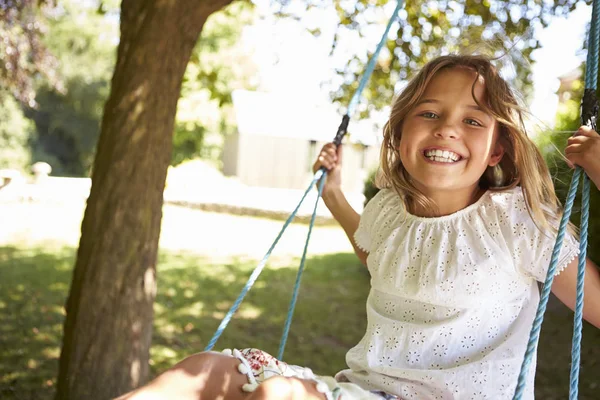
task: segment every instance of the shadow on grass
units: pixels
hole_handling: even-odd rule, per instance
[[[359,340],[365,329],[365,302],[368,292],[369,276],[352,253],[310,258],[307,262],[297,305],[284,356],[285,360],[291,363],[310,365],[316,372],[331,374],[344,367],[345,351]],[[174,360],[190,353],[203,350],[231,305],[238,295],[256,265],[256,261],[236,259],[226,263],[210,263],[206,260],[180,257],[180,264],[176,266],[172,256],[170,266],[161,269],[159,277],[159,292],[155,309],[155,331],[152,357],[155,369],[160,370],[172,364]],[[279,266],[266,267],[217,344],[215,349],[230,348],[259,347],[276,356],[297,272],[297,259]]]
[[[69,248],[56,250],[0,247],[0,399],[51,399],[53,395],[61,342],[65,303],[76,250]],[[158,373],[186,356],[203,350],[223,317],[239,293],[256,265],[256,261],[231,258],[217,261],[196,255],[163,252],[160,257],[158,272],[159,287],[155,307],[155,327],[151,352],[153,373]],[[319,373],[332,373],[344,367],[345,351],[360,339],[365,327],[364,302],[368,292],[369,276],[352,254],[336,254],[308,259],[284,359],[292,363],[308,365]],[[276,355],[296,275],[298,260],[282,260],[274,257],[272,264],[267,266],[217,344],[216,349],[228,347],[259,347]]]
[[[62,333],[63,307],[70,282],[75,250],[70,248],[56,250],[0,247],[0,399],[52,399]],[[158,276],[159,285],[155,311],[155,328],[151,353],[153,373],[160,372],[185,356],[203,350],[226,312],[239,293],[256,264],[254,260],[236,259],[212,260],[198,255],[163,252],[160,257]],[[331,374],[345,367],[344,353],[362,337],[365,325],[364,303],[368,292],[369,278],[366,271],[350,253],[309,258],[284,357],[290,363],[310,366],[316,373]],[[258,347],[276,355],[296,275],[298,260],[274,259],[271,266],[267,266],[215,348],[236,347]],[[568,397],[572,313],[552,299],[548,309],[540,343],[538,366],[536,396],[545,399],[564,399]],[[584,331],[580,393],[579,399],[596,399],[598,387],[596,368],[600,360],[600,332],[586,323]]]

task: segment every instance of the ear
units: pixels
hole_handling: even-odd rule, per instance
[[[505,152],[504,146],[502,144],[500,139],[498,139],[495,144],[488,163],[488,166],[493,167],[500,163]]]

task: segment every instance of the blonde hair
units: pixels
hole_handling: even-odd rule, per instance
[[[471,92],[476,103],[480,107],[497,121],[499,134],[498,139],[506,152],[496,168],[501,168],[502,180],[494,179],[494,168],[488,168],[479,181],[479,186],[483,189],[498,191],[521,186],[525,197],[528,211],[540,228],[548,228],[555,230],[557,216],[560,215],[560,203],[556,195],[548,168],[539,150],[527,135],[523,119],[524,109],[508,84],[500,75],[489,59],[483,56],[473,55],[445,55],[437,58],[426,64],[394,101],[389,119],[384,127],[384,135],[381,151],[380,173],[377,179],[377,186],[392,188],[403,198],[409,210],[416,205],[433,211],[438,207],[414,186],[400,159],[399,147],[404,119],[419,101],[432,78],[440,71],[455,68],[465,68],[475,71],[476,75]],[[485,85],[486,103],[481,105],[473,93],[478,78],[483,78]]]

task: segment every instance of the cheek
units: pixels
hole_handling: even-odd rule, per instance
[[[471,147],[472,151],[476,154],[481,157],[488,158],[492,154],[494,146],[494,139],[491,135],[489,136],[484,136],[476,137],[471,140]]]
[[[404,160],[409,152],[408,150],[409,142],[404,134],[400,139],[399,142],[398,146],[398,150],[401,160],[405,161]]]

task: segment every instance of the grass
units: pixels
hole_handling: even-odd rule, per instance
[[[53,395],[61,342],[64,305],[70,283],[82,208],[75,210],[14,205],[0,208],[0,254],[0,399],[49,400]],[[189,354],[202,350],[245,283],[251,271],[281,226],[278,222],[184,210],[166,206],[161,237],[161,251],[158,269],[158,292],[155,307],[155,323],[151,356],[153,373],[158,373]],[[363,336],[365,325],[365,302],[369,285],[368,273],[347,250],[349,246],[341,229],[319,227],[314,230],[310,254],[322,254],[309,258],[284,358],[288,362],[309,366],[317,373],[332,374],[345,367],[345,352]],[[216,347],[258,347],[276,355],[299,260],[290,254],[300,254],[307,227],[291,225],[288,237],[278,247],[279,252],[274,255]],[[540,339],[535,397],[547,400],[568,399],[572,312],[551,298]],[[579,399],[599,399],[600,331],[585,323],[584,328]],[[220,226],[236,226],[235,230],[213,229]],[[206,227],[189,233],[186,227]]]
[[[75,252],[74,248],[51,248],[23,249],[16,247],[0,247],[0,399],[51,399],[54,389],[64,316],[63,306],[68,291]],[[155,327],[151,352],[153,373],[160,372],[185,356],[203,349],[255,266],[255,261],[238,257],[216,261],[197,255],[162,251],[159,265],[159,287],[155,308]],[[352,254],[335,254],[314,257],[308,260],[301,291],[284,357],[289,363],[309,365],[318,373],[332,374],[345,366],[345,352],[359,340],[365,329],[364,301],[368,292],[369,276]],[[217,344],[217,348],[236,347],[260,347],[276,356],[293,284],[296,278],[297,260],[276,259],[264,271],[233,320]]]

